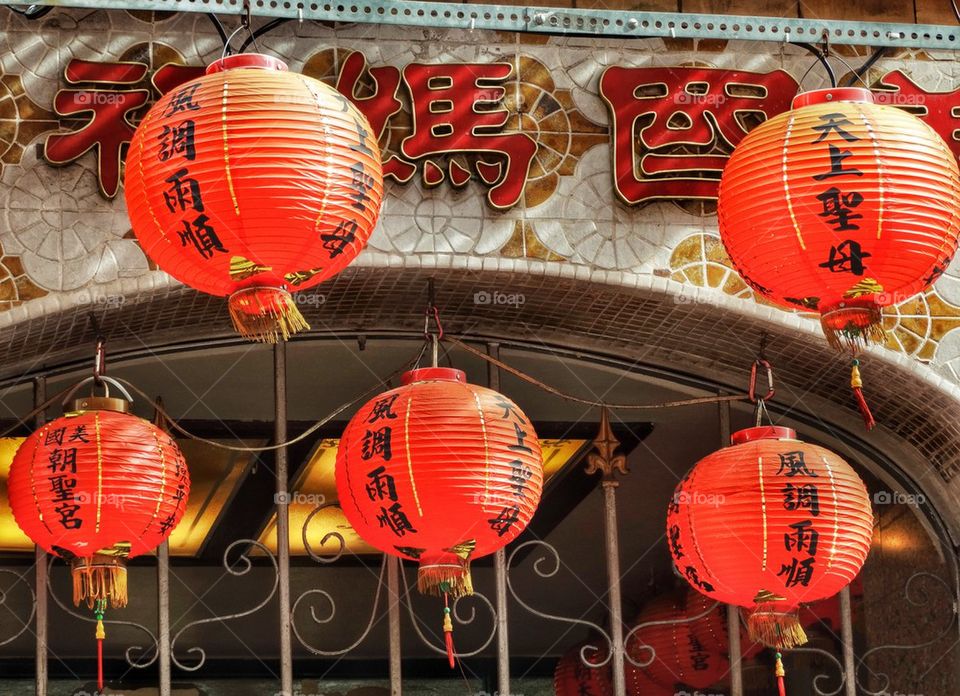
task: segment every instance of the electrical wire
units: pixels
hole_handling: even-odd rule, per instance
[[[53,8],[53,6],[35,5],[27,5],[25,10],[21,10],[14,5],[9,6],[12,11],[24,17],[29,20],[37,20],[47,15]]]
[[[887,47],[878,47],[872,54],[861,66],[857,68],[846,82],[844,86],[849,87],[853,86],[858,79],[865,87],[869,89],[869,85],[865,82],[864,77],[868,71],[879,59],[885,55],[887,51]]]
[[[228,53],[229,53],[228,38],[224,27],[220,19],[214,13],[208,13],[207,16],[215,28],[222,42]]]

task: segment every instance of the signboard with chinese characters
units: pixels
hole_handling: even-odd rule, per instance
[[[406,265],[483,259],[483,267],[509,268],[514,259],[657,277],[713,287],[749,302],[754,296],[731,269],[719,245],[714,214],[719,177],[732,150],[755,125],[787,109],[799,90],[826,86],[826,75],[805,50],[781,43],[747,43],[659,39],[638,41],[522,36],[491,32],[291,22],[258,39],[261,51],[337,88],[366,115],[381,144],[387,189],[381,219],[357,265],[380,253],[379,263]],[[76,26],[53,32],[11,17],[0,59],[0,312],[47,295],[79,293],[110,308],[126,300],[114,287],[147,277],[164,282],[131,233],[122,195],[124,158],[132,133],[153,102],[196,77],[224,51],[208,18],[196,14],[56,11]],[[879,100],[921,115],[960,155],[960,80],[953,77],[951,52],[905,51],[878,61],[864,76]],[[960,324],[960,275],[947,268],[934,293],[896,311],[890,347],[925,360],[933,360],[947,331]],[[156,144],[158,156],[189,161],[191,136],[187,123]],[[508,292],[477,295],[477,304],[521,308],[523,298]],[[843,59],[855,68],[870,55],[866,49]],[[855,257],[854,249],[838,249],[838,258]]]

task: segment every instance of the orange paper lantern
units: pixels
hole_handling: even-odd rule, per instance
[[[719,681],[729,672],[728,644],[725,609],[723,605],[693,590],[657,596],[641,611],[635,623],[638,628],[632,632],[625,648],[635,662],[643,663],[653,659],[645,668],[638,668],[627,661],[628,681],[632,678],[631,671],[641,671],[653,682],[672,691],[678,683],[701,690]]]
[[[229,297],[230,312],[238,333],[257,340],[273,341],[307,327],[289,291],[307,289],[335,275],[353,261],[365,245],[378,217],[382,196],[382,172],[377,141],[364,115],[334,89],[307,76],[288,72],[285,63],[268,56],[245,54],[226,57],[210,65],[205,76],[182,85],[163,97],[149,110],[133,137],[126,160],[125,195],[132,227],[145,253],[174,278],[204,293]]]
[[[421,592],[459,596],[471,593],[469,561],[505,546],[525,529],[540,501],[543,478],[540,444],[530,421],[512,401],[495,391],[466,383],[464,372],[446,368],[425,368],[404,373],[401,386],[372,399],[355,414],[341,437],[336,464],[336,479],[339,501],[349,522],[363,539],[384,552],[419,562],[418,584]]]
[[[605,654],[597,650],[598,643],[587,641],[571,648],[562,656],[555,667],[554,678],[554,687],[556,696],[613,696],[613,689],[611,679],[610,665],[592,666],[603,662]]]
[[[872,94],[866,89],[838,88],[813,91],[797,96],[791,110],[760,124],[741,141],[724,169],[719,189],[718,215],[721,238],[737,271],[758,294],[784,307],[820,313],[823,330],[833,345],[856,349],[867,340],[882,341],[881,308],[905,300],[931,285],[949,264],[957,248],[960,225],[960,176],[955,158],[942,138],[920,119],[898,108],[874,104]]]
[[[791,429],[771,426],[746,429],[733,434],[732,445],[701,459],[678,485],[667,515],[668,544],[677,570],[694,589],[721,602],[753,608],[749,623],[751,639],[782,649],[803,643],[806,639],[796,615],[799,604],[831,597],[851,582],[862,568],[872,540],[873,514],[865,486],[849,464],[829,450],[799,441]]]
[[[151,552],[167,538],[179,522],[186,507],[191,482],[182,453],[167,433],[145,420],[125,412],[106,408],[125,408],[126,401],[89,398],[84,410],[73,410],[41,427],[21,444],[11,464],[7,490],[14,519],[27,536],[48,553],[72,562],[75,604],[84,601],[91,607],[108,599],[115,608],[127,605],[126,559]]]

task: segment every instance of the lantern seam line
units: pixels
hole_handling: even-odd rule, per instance
[[[35,481],[35,469],[36,457],[40,439],[38,438],[34,445],[33,456],[30,469],[30,482],[35,506],[37,509],[39,519],[44,525],[48,532],[52,535],[52,531],[44,518],[43,512],[37,495]],[[45,438],[49,426],[45,425],[41,433],[41,437]]]
[[[161,476],[160,489],[155,510],[153,515],[145,527],[141,537],[145,535],[147,531],[159,515],[159,511],[162,504],[166,478],[166,464],[164,450],[162,446],[156,430],[154,430],[153,434],[160,458],[160,468]]]
[[[489,500],[489,480],[490,472],[489,449],[486,424],[482,406],[479,396],[474,389],[468,387],[473,396],[477,407],[481,428],[484,450],[484,488],[483,507],[486,508]]]
[[[227,120],[228,80],[224,79],[222,91],[221,108],[221,126],[224,156],[225,175],[228,188],[234,206],[235,214],[239,217],[240,215],[239,206],[234,187],[230,168]]]
[[[407,467],[414,499],[419,516],[422,518],[423,514],[413,470],[410,442],[409,420],[413,397],[411,389],[411,395],[406,404],[404,424],[404,441],[407,463]]]
[[[839,510],[840,502],[838,498],[837,490],[834,475],[826,457],[821,453],[820,455],[830,479],[831,490],[834,500],[834,528],[833,541],[831,545],[827,568],[828,572],[833,566],[837,550],[837,542],[839,534]]]
[[[788,119],[786,131],[784,138],[783,151],[781,167],[782,180],[787,207],[801,250],[806,250],[806,248],[795,214],[790,195],[790,188],[788,178],[788,153],[789,149],[791,132],[794,124],[795,117],[792,112]]]
[[[854,108],[861,119],[868,134],[869,134],[873,148],[877,168],[879,208],[877,218],[877,229],[876,238],[880,240],[882,233],[884,218],[884,207],[883,162],[877,137],[872,125],[864,112],[858,105],[854,104]]]
[[[169,243],[167,236],[154,210],[149,196],[144,196],[144,202],[146,203],[147,209],[162,239]],[[138,148],[139,154],[138,169],[140,177],[140,186],[145,193],[147,189],[143,164],[144,137],[138,138]],[[141,125],[146,129],[146,125],[154,115],[152,108]]]
[[[102,453],[101,432],[99,414],[98,412],[94,414],[97,448],[97,495],[96,518],[96,533],[100,532],[102,504]]]
[[[762,531],[763,545],[762,568],[762,572],[766,572],[767,568],[768,554],[768,534],[765,491],[763,479],[763,458],[761,454],[758,458],[758,466],[759,484],[761,503]]]

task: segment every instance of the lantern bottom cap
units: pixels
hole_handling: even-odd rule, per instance
[[[292,295],[283,288],[255,286],[236,291],[229,297],[228,304],[231,318],[234,328],[238,334],[249,340],[266,343],[276,343],[311,327],[300,312]]]
[[[839,352],[846,352],[856,355],[870,343],[882,344],[886,336],[882,326],[882,308],[873,301],[861,301],[854,300],[821,309],[821,327],[830,345]]]
[[[99,602],[107,603],[114,608],[124,608],[128,603],[127,570],[123,558],[99,554],[92,557],[75,559],[71,562],[73,583],[73,598],[75,606],[85,603],[91,610]]]

